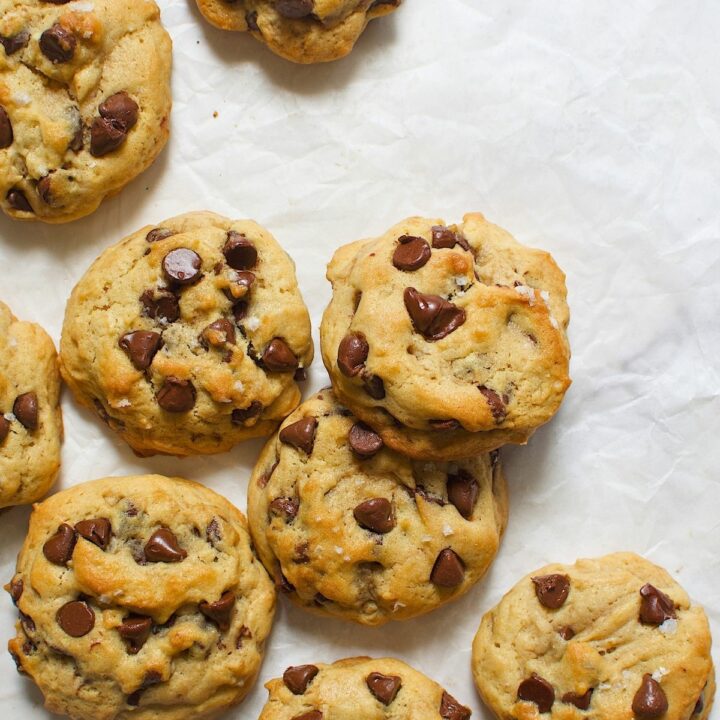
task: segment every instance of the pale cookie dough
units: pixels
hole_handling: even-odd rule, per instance
[[[58,223],[73,220],[93,212],[105,197],[115,194],[152,163],[167,141],[169,131],[171,42],[160,22],[160,11],[153,0],[127,0],[121,3],[110,0],[0,0],[0,202],[3,212],[17,219]]]
[[[414,462],[383,446],[382,440],[338,403],[329,388],[308,399],[282,424],[279,434],[270,440],[259,458],[249,484],[248,513],[253,541],[266,568],[275,576],[278,586],[297,604],[312,611],[370,625],[410,618],[430,611],[468,591],[485,574],[495,556],[507,521],[507,490],[497,453],[449,463]]]
[[[370,20],[393,12],[403,0],[197,0],[198,7],[208,21],[221,29],[249,32],[276,54],[294,62],[307,64],[337,60],[348,54]]]
[[[8,644],[20,672],[29,676],[43,692],[47,709],[80,720],[187,720],[212,717],[246,697],[258,672],[274,614],[275,594],[272,582],[252,551],[244,516],[223,497],[193,482],[154,475],[102,479],[82,484],[51,497],[35,508],[12,582],[6,587],[18,608],[17,636]]]
[[[703,720],[709,719],[715,687],[708,620],[702,608],[692,603],[685,592],[664,570],[631,553],[618,553],[599,558],[580,560],[572,566],[550,565],[527,576],[505,595],[500,604],[484,616],[473,645],[472,668],[476,684],[484,701],[500,720],[644,720],[655,717],[664,720]]]
[[[0,508],[32,502],[41,499],[48,491],[56,478],[60,463],[60,453],[63,431],[62,416],[59,402],[60,380],[57,355],[53,342],[44,330],[36,324],[17,320],[6,305],[0,302]]]
[[[298,384],[314,356],[309,317],[297,285],[293,261],[266,230],[250,220],[234,221],[209,212],[194,212],[145,227],[102,253],[75,287],[66,310],[61,345],[61,368],[65,379],[80,403],[95,410],[140,455],[163,453],[182,455],[223,452],[242,440],[269,434],[301,402]]]
[[[388,658],[355,657],[337,661],[331,665],[321,664],[288,667],[282,677],[266,682],[269,698],[258,720],[382,720],[386,718],[393,720],[468,720],[471,712],[438,684],[399,660]]]
[[[321,352],[339,400],[380,434],[387,445],[412,457],[439,460],[458,459],[494,449],[506,443],[524,443],[537,428],[555,415],[569,385],[569,348],[566,336],[569,314],[566,298],[565,276],[548,253],[520,245],[506,231],[486,221],[481,214],[468,214],[461,225],[447,227],[441,219],[408,218],[377,239],[359,241],[338,249],[327,269],[334,295],[321,321]]]

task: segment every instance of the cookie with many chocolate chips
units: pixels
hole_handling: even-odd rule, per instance
[[[153,0],[130,0],[124,3],[102,0],[89,2],[0,0],[0,141],[0,208],[13,218],[57,223],[70,221],[93,212],[104,198],[115,194],[152,163],[166,143],[169,132],[171,41],[160,22],[160,11]]]
[[[42,498],[52,486],[60,465],[60,451],[63,429],[60,405],[60,379],[57,354],[53,342],[44,330],[36,324],[17,320],[6,305],[0,302],[0,508],[33,502]]]
[[[454,462],[440,463],[413,461],[383,446],[381,438],[338,403],[329,388],[306,400],[285,422],[263,450],[248,486],[248,514],[252,536],[261,560],[293,602],[316,613],[335,616],[371,626],[424,614],[464,594],[484,575],[496,554],[507,520],[507,492],[497,453]]]
[[[569,320],[564,275],[548,253],[519,245],[506,231],[487,222],[481,214],[467,214],[462,224],[448,227],[440,219],[408,218],[379,238],[355,242],[339,249],[327,268],[334,294],[321,323],[321,345],[323,358],[339,400],[376,431],[387,445],[411,457],[438,460],[456,459],[491,450],[507,443],[525,443],[534,431],[556,413],[570,382],[568,375],[570,353],[565,331]]]
[[[438,684],[400,660],[389,658],[354,657],[337,661],[329,665],[319,663],[286,668],[282,678],[271,679],[265,686],[270,694],[258,720],[343,720],[350,717],[359,720],[376,720],[381,717],[396,720],[468,720],[472,712]]]
[[[249,32],[276,54],[293,62],[307,64],[337,60],[350,53],[369,21],[388,14],[398,8],[403,0],[197,0],[198,7],[208,21],[221,29]]]
[[[18,609],[17,635],[8,645],[19,671],[38,684],[49,710],[79,720],[117,720],[131,718],[180,720],[212,717],[246,697],[258,672],[274,614],[275,592],[272,581],[252,552],[245,517],[223,497],[193,482],[154,475],[102,479],[78,485],[55,495],[35,507],[13,579],[6,587]]]
[[[692,603],[682,588],[664,570],[632,553],[618,553],[599,558],[579,560],[573,565],[550,565],[525,577],[483,618],[473,645],[472,668],[477,688],[486,704],[499,719],[608,720],[708,720],[715,690],[709,622],[702,608]]]
[[[80,403],[94,410],[141,455],[160,453],[182,455],[223,452],[244,439],[270,434],[301,400],[297,382],[314,356],[309,317],[298,288],[292,260],[268,232],[252,221],[233,221],[211,213],[194,212],[144,228],[102,253],[76,286],[67,306],[61,344],[61,365],[64,378]]]

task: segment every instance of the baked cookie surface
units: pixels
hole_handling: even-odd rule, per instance
[[[333,297],[324,314],[321,329],[321,351],[338,399],[378,432],[389,446],[412,457],[440,460],[456,459],[486,452],[508,443],[522,443],[557,411],[569,384],[569,348],[565,332],[569,320],[564,275],[548,253],[519,245],[506,231],[487,222],[481,214],[468,214],[461,225],[447,227],[440,219],[408,218],[379,238],[355,242],[338,249],[327,269],[333,288]]]
[[[248,485],[248,516],[254,544],[264,565],[293,602],[312,611],[370,625],[410,618],[430,611],[466,592],[484,575],[496,554],[507,520],[507,490],[497,454],[449,463],[414,462],[384,447],[381,439],[337,402],[329,388],[306,400],[282,425],[279,432],[264,448]]]
[[[196,483],[154,475],[103,479],[75,486],[37,505],[31,517],[28,535],[18,558],[16,575],[7,587],[19,609],[17,636],[8,643],[20,671],[32,678],[44,694],[47,709],[81,720],[210,718],[245,697],[257,675],[274,613],[275,594],[272,582],[252,552],[244,516],[224,498]]]
[[[53,342],[44,330],[36,324],[17,320],[6,305],[0,302],[0,508],[32,502],[41,499],[54,483],[60,464],[60,453],[63,429],[60,405],[60,380],[57,355]]]
[[[68,303],[61,343],[61,368],[65,379],[80,403],[93,409],[141,455],[164,453],[181,455],[222,452],[245,439],[269,434],[301,401],[296,378],[300,380],[313,355],[309,316],[297,286],[293,262],[270,234],[253,221],[233,221],[211,213],[196,211],[144,228],[102,253],[78,283]]]
[[[221,29],[249,32],[276,54],[294,62],[305,64],[332,61],[343,57],[349,53],[370,20],[387,14],[398,8],[403,0],[197,0],[198,7],[208,21]]]
[[[0,205],[5,213],[17,219],[64,223],[93,212],[105,197],[114,194],[152,163],[167,141],[171,98],[170,94],[171,40],[160,22],[160,11],[153,0],[128,0],[122,3],[105,0],[55,2],[40,0],[0,0],[0,129]]]
[[[632,553],[618,553],[595,559],[579,560],[575,565],[549,565],[522,579],[483,619],[473,645],[472,670],[480,695],[498,718],[528,720],[547,718],[562,720],[641,720],[652,717],[667,720],[704,720],[709,717],[715,689],[714,672],[710,652],[711,641],[708,621],[702,608],[692,604],[683,589],[662,569]]]
[[[396,720],[468,720],[471,710],[461,704],[438,684],[401,661],[390,658],[375,659],[366,657],[357,657],[337,661],[330,665],[320,664],[288,667],[282,678],[274,679],[265,684],[270,697],[258,720],[381,720],[386,717]]]

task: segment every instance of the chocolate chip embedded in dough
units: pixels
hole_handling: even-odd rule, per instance
[[[13,407],[13,413],[19,422],[28,430],[35,430],[38,426],[38,402],[36,392],[28,392],[20,395],[15,399]]]
[[[350,429],[348,436],[348,442],[353,452],[359,457],[363,459],[369,458],[373,456],[382,449],[384,444],[380,435],[367,425],[361,422],[356,422]]]
[[[272,514],[284,517],[286,522],[291,522],[297,516],[299,509],[299,500],[295,498],[279,497],[272,500],[269,504],[269,509]]]
[[[160,407],[168,412],[179,413],[190,411],[194,406],[196,398],[196,392],[194,386],[190,380],[184,380],[171,376],[166,378],[161,388],[156,394],[156,398]]]
[[[86,636],[94,627],[95,623],[95,613],[86,601],[70,601],[63,606],[56,612],[56,620],[65,633],[75,638]]]
[[[409,272],[417,270],[424,266],[429,260],[431,256],[431,250],[429,245],[424,238],[407,235],[403,235],[398,239],[398,243],[393,255],[393,264],[398,270]]]
[[[247,26],[250,31],[259,32],[260,30],[259,26],[257,22],[258,15],[256,11],[251,11],[246,13],[245,18]]]
[[[179,302],[177,296],[169,290],[163,288],[159,288],[155,290],[145,290],[140,297],[141,302],[147,315],[152,318],[162,322],[172,323],[179,319],[180,315],[180,311]]]
[[[117,629],[120,635],[126,642],[128,654],[137,654],[143,647],[150,635],[153,623],[150,617],[135,615],[131,615],[124,619],[122,623]]]
[[[563,606],[569,594],[570,588],[570,579],[567,575],[557,574],[550,574],[545,576],[539,576],[531,578],[534,585],[536,595],[539,602],[545,607],[551,609],[557,609]]]
[[[660,717],[666,713],[668,709],[668,701],[664,691],[658,682],[653,679],[651,675],[646,673],[639,688],[634,696],[632,704],[632,711],[640,718],[656,718]]]
[[[14,136],[11,122],[7,112],[4,107],[0,104],[0,150],[8,147],[13,143]]]
[[[577,693],[571,692],[565,693],[562,697],[562,703],[571,704],[581,710],[588,710],[590,706],[593,692],[593,688],[591,688],[581,695]]]
[[[555,700],[555,693],[551,684],[534,672],[530,677],[522,681],[518,688],[518,699],[533,703],[537,705],[539,713],[545,713],[550,712]]]
[[[479,485],[473,476],[465,470],[460,469],[457,474],[448,476],[447,487],[448,499],[456,508],[463,518],[468,519],[472,516],[479,494]]]
[[[386,393],[383,379],[377,375],[369,373],[363,373],[362,377],[364,390],[371,398],[378,400],[385,399]]]
[[[282,442],[301,450],[310,455],[314,447],[315,435],[318,423],[315,417],[306,417],[285,427],[280,431],[279,438]]]
[[[404,303],[415,330],[427,340],[432,342],[442,339],[464,324],[466,317],[465,311],[452,303],[437,295],[419,293],[415,288],[409,287],[404,290]]]
[[[440,711],[441,717],[445,720],[468,720],[471,715],[470,709],[462,705],[451,695],[444,690],[441,700]]]
[[[125,127],[117,121],[107,118],[95,117],[90,127],[90,153],[95,157],[101,157],[110,153],[117,149],[125,142],[127,135],[127,131]]]
[[[373,696],[386,706],[390,705],[394,700],[402,686],[402,682],[400,676],[388,676],[377,672],[373,672],[368,675],[366,679],[366,683]]]
[[[187,556],[187,551],[181,548],[175,535],[172,531],[166,528],[160,528],[153,533],[147,542],[144,548],[144,555],[146,560],[150,562],[158,562],[171,563],[183,561]]]
[[[221,632],[226,632],[230,627],[232,614],[236,601],[235,594],[231,591],[227,591],[221,595],[219,600],[213,602],[201,601],[198,607],[201,613],[211,620],[216,623]]]
[[[14,188],[9,190],[6,196],[6,200],[10,208],[23,212],[33,213],[33,209],[26,197],[23,191],[17,188]]]
[[[275,0],[275,7],[278,13],[284,17],[291,19],[297,19],[304,18],[312,14],[314,10],[314,0]]]
[[[64,63],[72,59],[77,45],[77,40],[73,32],[67,29],[59,23],[54,23],[51,27],[43,32],[40,37],[39,44],[42,53],[54,64]]]
[[[7,56],[10,56],[27,46],[30,40],[30,32],[23,30],[11,36],[0,36],[0,43],[3,47]]]
[[[101,117],[119,122],[124,128],[126,132],[136,125],[139,107],[135,101],[124,90],[113,94],[104,100],[99,106],[99,113]]]
[[[242,424],[260,415],[264,409],[262,403],[253,400],[247,408],[237,408],[232,411],[231,418],[231,422],[234,424]]]
[[[431,231],[432,233],[432,247],[438,249],[446,248],[453,249],[457,243],[464,250],[469,251],[470,247],[466,239],[456,232],[445,226],[433,226]]]
[[[381,534],[385,534],[391,531],[395,527],[396,523],[390,501],[385,498],[373,498],[359,504],[354,508],[353,513],[355,519],[360,526],[373,532]]]
[[[295,695],[303,695],[320,670],[315,665],[307,664],[308,665],[292,666],[288,667],[283,674],[283,681],[287,688]]]
[[[180,247],[172,250],[165,256],[162,262],[163,273],[169,282],[182,286],[194,284],[200,280],[202,276],[201,267],[202,261],[199,255],[194,251],[188,248]]]
[[[3,416],[5,415],[0,414],[0,445],[4,442],[8,435],[10,430],[10,422]]]
[[[674,603],[670,597],[649,583],[643,586],[640,591],[641,598],[640,617],[641,622],[645,624],[656,625],[660,625],[668,619],[674,619],[677,617]]]
[[[106,550],[112,537],[112,528],[110,520],[106,518],[99,517],[78,522],[75,526],[75,530],[80,536],[104,550]]]
[[[464,581],[465,567],[463,561],[451,548],[446,548],[441,551],[437,557],[431,572],[430,580],[435,584],[441,587],[451,588],[459,585]]]
[[[47,540],[43,546],[43,554],[48,561],[54,564],[62,566],[66,566],[72,557],[77,539],[75,531],[70,525],[65,523],[60,525],[56,533]]]
[[[488,404],[494,420],[498,424],[503,422],[507,414],[506,404],[503,398],[494,390],[483,385],[477,387],[478,388]]]
[[[337,364],[340,370],[346,377],[354,377],[362,370],[369,354],[369,344],[362,333],[350,333],[343,338],[338,348]]]
[[[51,178],[51,174],[47,174],[38,180],[36,187],[37,194],[46,205],[50,205],[53,203],[53,199],[51,185],[52,181]]]
[[[209,346],[218,347],[226,345],[234,345],[236,341],[235,327],[227,318],[221,318],[213,322],[203,329],[200,337],[200,341],[205,347]]]
[[[256,266],[258,258],[258,253],[255,244],[244,235],[232,230],[227,233],[227,239],[223,247],[223,254],[228,265],[235,270],[251,270]]]
[[[9,591],[13,602],[16,606],[23,594],[24,588],[24,581],[20,578],[13,578],[10,584],[10,588]]]
[[[176,234],[175,231],[169,229],[164,227],[158,227],[150,230],[146,235],[146,242],[152,243],[160,241],[172,236]]]
[[[298,366],[298,359],[286,343],[282,338],[274,338],[268,345],[262,355],[262,362],[264,367],[272,372],[294,372]]]
[[[119,346],[125,352],[135,368],[142,371],[148,368],[151,364],[155,355],[162,345],[162,339],[160,334],[155,332],[138,330],[126,333],[119,339]]]

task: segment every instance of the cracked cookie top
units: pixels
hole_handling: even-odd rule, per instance
[[[497,453],[449,463],[414,462],[383,446],[381,438],[338,403],[331,390],[325,389],[306,401],[283,423],[278,434],[264,448],[249,483],[248,512],[251,531],[258,554],[278,586],[294,603],[320,614],[331,615],[369,625],[410,618],[430,611],[468,591],[486,572],[495,555],[507,521],[507,493]]]
[[[35,508],[14,576],[7,588],[18,608],[17,636],[8,645],[20,671],[33,679],[44,694],[47,709],[81,720],[112,720],[116,718],[170,718],[176,720],[214,716],[220,709],[240,701],[249,691],[258,672],[274,612],[275,594],[270,578],[252,552],[244,516],[224,498],[196,483],[154,475],[102,479],[82,484],[51,497]]]
[[[143,228],[102,253],[74,289],[67,306],[61,344],[62,375],[80,402],[93,409],[140,454],[164,453],[181,455],[222,452],[244,439],[269,434],[301,401],[297,382],[302,380],[313,355],[309,316],[297,286],[293,262],[268,232],[252,221],[233,221],[211,213],[195,212]]]
[[[447,226],[440,219],[408,218],[379,238],[355,242],[338,249],[327,269],[334,293],[321,325],[322,356],[339,399],[380,434],[387,445],[413,457],[441,460],[454,459],[491,450],[509,442],[522,443],[542,424],[556,414],[568,386],[569,348],[565,332],[569,320],[564,275],[548,253],[519,245],[506,231],[487,222],[481,214],[468,214],[461,225]]]
[[[171,40],[160,23],[159,9],[152,0],[130,0],[124,4],[103,0],[75,0],[68,2],[45,0],[0,0],[0,205],[5,213],[17,219],[66,222],[93,212],[105,197],[113,194],[150,165],[167,141],[170,100]]]
[[[198,7],[208,21],[214,25],[223,29],[249,32],[257,39],[265,43],[274,53],[294,62],[306,64],[336,60],[348,54],[370,20],[392,12],[401,4],[402,0],[197,0]]]

